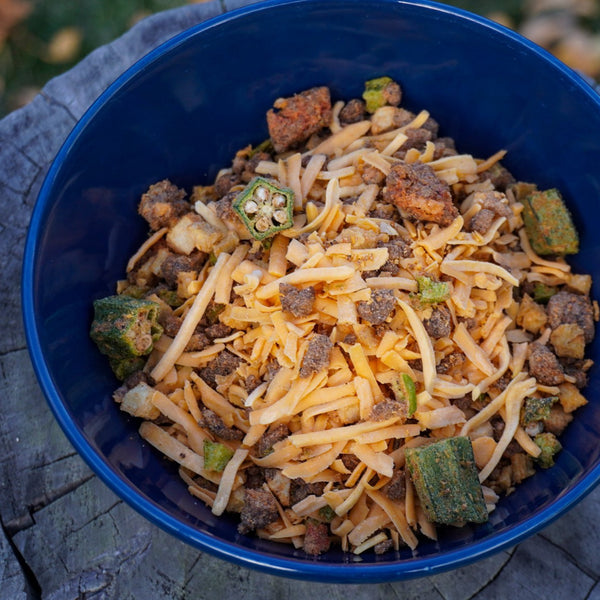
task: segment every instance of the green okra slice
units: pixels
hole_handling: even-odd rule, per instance
[[[561,444],[554,434],[550,432],[543,432],[535,436],[534,439],[535,444],[541,449],[541,453],[535,460],[540,467],[545,469],[554,466],[554,457],[562,448]]]
[[[446,282],[435,281],[429,277],[425,276],[418,276],[416,279],[418,286],[418,291],[417,295],[421,303],[426,304],[435,304],[440,303],[446,300],[450,297],[450,291],[449,284]]]
[[[537,302],[541,304],[546,304],[552,296],[558,292],[558,287],[549,286],[541,282],[537,282],[534,286],[533,295],[533,299]]]
[[[278,186],[268,179],[261,177],[255,177],[238,195],[231,205],[249,231],[253,238],[260,241],[271,237],[280,231],[293,227],[293,217],[294,195],[292,190]]]
[[[382,77],[376,78],[366,81],[364,90],[362,97],[366,104],[366,111],[373,114],[377,109],[388,104],[388,100],[390,93],[390,89],[393,87],[398,87],[391,77],[383,76]]]
[[[406,403],[407,409],[407,416],[411,419],[417,408],[417,396],[415,383],[409,375],[403,372],[400,377],[391,382],[391,387],[397,401]]]
[[[138,371],[142,370],[146,362],[146,357],[133,357],[122,359],[114,359],[109,356],[109,363],[116,377],[121,381],[125,380],[130,375]]]
[[[91,326],[90,335],[102,353],[108,355],[112,363],[116,364],[134,358],[148,355],[152,351],[154,342],[159,338],[163,330],[158,322],[159,304],[148,300],[139,299],[126,295],[114,295],[94,301],[94,318]]]
[[[218,472],[222,472],[234,453],[230,448],[221,443],[204,440],[203,451],[204,449],[204,469]]]
[[[533,249],[538,255],[564,255],[577,253],[579,249],[579,238],[570,214],[558,190],[553,188],[545,191],[534,191],[522,199],[523,206],[522,217],[524,222],[526,233]]]
[[[432,521],[440,524],[459,525],[468,522],[482,523],[488,520],[488,513],[479,480],[471,443],[468,437],[461,436],[444,439],[425,446],[405,449],[406,464],[422,507],[428,518]]]
[[[520,422],[521,426],[526,427],[532,423],[546,419],[550,416],[551,409],[554,403],[559,400],[557,396],[552,396],[550,397],[538,398],[528,397],[525,399],[520,416]]]

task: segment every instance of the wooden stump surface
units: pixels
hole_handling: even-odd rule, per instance
[[[309,597],[362,600],[405,599],[434,600],[567,598],[571,600],[600,600],[600,488],[593,492],[563,518],[514,548],[459,570],[406,582],[360,585],[336,585],[293,581],[240,568],[185,545],[145,520],[116,496],[84,464],[57,425],[38,386],[28,357],[20,312],[20,273],[25,235],[33,205],[50,162],[75,123],[101,91],[136,60],[167,38],[204,20],[248,3],[238,0],[213,1],[208,3],[194,4],[148,17],[110,45],[97,49],[72,70],[50,81],[30,104],[0,120],[0,196],[3,208],[0,223],[0,251],[4,257],[0,295],[3,334],[0,338],[0,510],[1,600],[42,599],[54,600],[85,599],[151,600],[240,598],[304,600]]]

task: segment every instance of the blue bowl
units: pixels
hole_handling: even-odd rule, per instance
[[[504,163],[518,178],[562,189],[581,235],[581,251],[573,261],[574,269],[594,275],[593,296],[600,298],[600,238],[593,223],[600,223],[600,99],[587,83],[540,48],[507,29],[457,9],[434,3],[396,0],[295,0],[254,5],[196,26],[156,49],[126,72],[98,99],[77,125],[53,163],[34,210],[26,246],[23,276],[24,319],[31,357],[51,409],[73,445],[107,485],[145,517],[182,540],[222,558],[275,574],[322,581],[361,582],[407,579],[465,565],[519,542],[566,512],[600,481],[600,378],[594,370],[586,394],[591,401],[568,428],[556,466],[529,479],[501,501],[487,524],[442,531],[439,541],[421,541],[415,553],[408,550],[377,556],[367,552],[359,563],[336,549],[314,559],[291,547],[237,534],[235,519],[217,517],[189,495],[172,466],[140,440],[136,422],[120,412],[110,396],[117,383],[88,336],[92,300],[112,293],[128,259],[147,234],[145,222],[135,213],[139,196],[151,183],[167,177],[182,187],[211,181],[220,167],[229,164],[237,148],[266,139],[265,113],[274,99],[316,85],[329,85],[334,98],[356,98],[365,80],[386,73],[402,83],[405,106],[414,110],[425,108],[441,123],[441,134],[454,137],[460,150],[483,158],[504,147],[509,151]],[[591,356],[598,359],[598,343],[593,344]]]

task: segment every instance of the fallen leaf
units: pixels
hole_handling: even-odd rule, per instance
[[[83,39],[83,35],[80,29],[76,27],[66,27],[59,30],[52,38],[47,46],[45,58],[46,62],[53,64],[61,64],[70,62],[76,58],[79,53]]]
[[[25,19],[31,13],[33,6],[30,1],[20,0],[0,0],[0,45],[6,40],[11,30]]]

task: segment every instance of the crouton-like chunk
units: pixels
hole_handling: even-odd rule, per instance
[[[273,107],[267,113],[267,123],[269,132],[275,151],[280,153],[299,145],[321,129],[329,125],[331,118],[331,104],[329,88],[323,86],[312,88],[288,98],[280,98],[276,100]]]
[[[180,218],[167,235],[167,244],[176,252],[182,254],[189,255],[196,249],[206,253],[212,252],[214,247],[222,238],[223,234],[199,216],[193,213],[189,213]]]
[[[163,227],[169,226],[177,220],[181,215],[190,210],[190,205],[185,199],[187,193],[183,190],[178,188],[168,180],[163,180],[150,186],[146,193],[143,194],[139,205],[139,212],[142,216],[149,223],[151,230],[157,230]]]
[[[570,413],[588,402],[586,398],[582,395],[574,384],[566,382],[559,386],[559,401],[565,413]]]
[[[548,319],[545,308],[536,302],[527,294],[525,294],[520,302],[518,311],[516,317],[516,323],[524,329],[533,333],[538,333],[546,324]]]
[[[384,200],[394,205],[404,214],[411,218],[423,221],[431,221],[447,227],[458,215],[458,211],[453,202],[449,186],[438,178],[432,168],[428,165],[420,163],[410,164],[400,162],[392,166],[386,180],[386,186],[383,192]]]
[[[160,411],[151,403],[151,398],[155,390],[145,382],[140,382],[125,394],[122,399],[120,408],[133,416],[151,420],[155,419],[160,415]]]

